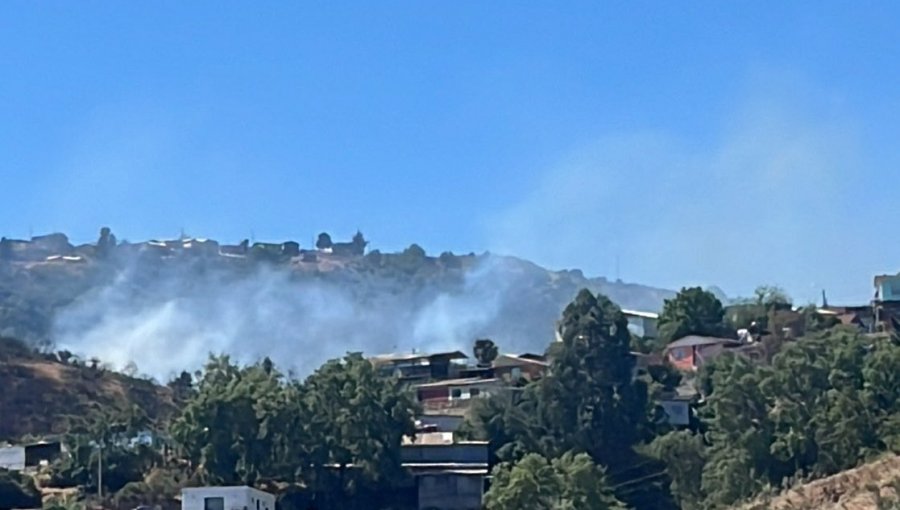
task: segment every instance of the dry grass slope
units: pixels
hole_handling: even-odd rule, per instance
[[[896,510],[900,508],[900,456],[891,454],[856,468],[828,477],[801,485],[770,498],[764,498],[742,506],[738,510]]]
[[[123,409],[137,404],[153,419],[166,419],[175,409],[170,389],[146,380],[133,378],[117,373],[85,366],[62,363],[50,355],[37,354],[12,340],[0,338],[0,436],[0,440],[31,436],[38,437],[65,433],[71,417],[83,417],[96,410]]]

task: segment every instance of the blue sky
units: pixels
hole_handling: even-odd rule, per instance
[[[891,2],[214,2],[91,2],[4,2],[0,7],[0,178],[0,233],[9,237],[64,230],[76,241],[93,240],[102,224],[129,240],[192,234],[236,241],[251,235],[260,240],[298,239],[304,245],[321,229],[346,238],[360,227],[380,249],[398,249],[416,241],[432,252],[494,251],[519,255],[554,268],[581,267],[587,274],[614,276],[617,257],[622,279],[654,285],[716,284],[732,295],[749,294],[758,283],[781,284],[801,302],[817,297],[824,287],[835,302],[869,299],[872,274],[900,271],[900,239],[894,225],[898,207],[900,111],[900,6]]]

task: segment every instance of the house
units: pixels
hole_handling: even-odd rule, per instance
[[[370,362],[374,365],[380,374],[384,376],[395,376],[405,382],[448,379],[458,377],[459,372],[466,369],[465,362],[469,357],[460,351],[447,352],[431,354],[417,353],[380,355],[370,358]]]
[[[365,255],[365,249],[368,244],[361,232],[357,231],[350,242],[333,243],[323,249],[323,252],[332,254],[336,256],[349,257]]]
[[[658,338],[658,332],[657,327],[659,315],[657,313],[627,310],[622,309],[622,312],[625,316],[628,322],[628,328],[631,333],[639,337],[646,338]]]
[[[444,380],[428,383],[419,384],[415,386],[418,401],[426,408],[464,407],[468,405],[471,399],[485,397],[497,392],[505,385],[500,379],[494,378],[489,379],[479,378],[465,378],[459,379]]]
[[[45,256],[58,255],[67,255],[72,252],[74,248],[69,242],[68,237],[62,233],[52,233],[52,234],[33,236],[30,243],[31,249],[41,251]]]
[[[900,275],[879,275],[874,278],[875,295],[873,299],[877,302],[881,302],[900,301]]]
[[[546,372],[548,368],[548,363],[543,360],[539,360],[511,354],[500,354],[493,362],[493,376],[499,378],[509,381],[517,381],[523,378],[529,380],[535,380],[541,378]]]
[[[21,261],[25,261],[29,260],[30,254],[30,242],[25,240],[11,239],[4,237],[0,239],[0,259]]]
[[[675,368],[685,371],[695,371],[704,364],[729,349],[744,345],[739,341],[733,339],[692,335],[688,335],[667,345],[664,351],[667,359]]]
[[[282,244],[282,254],[289,257],[295,257],[300,255],[300,246],[298,242],[294,241],[288,241]]]
[[[186,488],[182,490],[182,510],[275,510],[275,495],[246,486],[227,486],[225,487],[208,487]]]
[[[185,253],[196,255],[209,256],[214,256],[218,255],[220,250],[219,243],[216,241],[208,239],[192,238],[182,239],[181,248]]]
[[[24,445],[0,447],[0,469],[6,469],[12,471],[20,471],[30,468],[37,467],[51,463],[60,458],[62,454],[62,446],[60,442],[56,441],[50,442],[41,442]]]
[[[452,434],[440,434],[435,438],[417,436],[416,442],[403,445],[401,449],[402,464],[415,479],[418,499],[418,510],[480,510],[488,471],[488,441],[453,442]]]
[[[223,256],[240,257],[246,256],[249,250],[249,240],[244,239],[240,244],[234,245],[221,245],[219,248],[219,254]]]

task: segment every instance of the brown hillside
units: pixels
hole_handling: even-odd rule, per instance
[[[894,454],[832,476],[804,484],[773,497],[759,500],[753,503],[741,506],[738,510],[814,510],[878,510],[882,508],[898,508],[885,503],[889,501],[895,504],[899,497],[898,488],[900,481],[900,457]],[[879,507],[879,498],[883,503]]]
[[[124,409],[132,405],[139,405],[152,420],[164,420],[170,416],[175,408],[171,391],[150,381],[128,377],[122,374],[78,364],[61,363],[55,356],[35,353],[14,340],[0,338],[0,440],[20,438],[24,436],[44,436],[65,433],[71,417],[86,416],[97,410]]]

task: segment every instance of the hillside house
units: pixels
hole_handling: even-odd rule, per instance
[[[688,335],[667,345],[664,352],[669,363],[676,368],[683,371],[695,371],[705,363],[720,355],[727,350],[742,346],[741,342],[733,339],[692,335]]]
[[[875,295],[873,299],[877,302],[883,302],[900,301],[900,275],[879,275],[874,278]]]
[[[482,398],[498,392],[505,384],[500,379],[494,378],[489,379],[479,378],[466,378],[462,379],[441,380],[435,382],[419,384],[415,386],[418,401],[426,408],[462,407],[469,405],[471,399]]]
[[[658,332],[657,327],[659,315],[657,313],[627,310],[622,309],[622,312],[625,316],[628,322],[628,328],[631,333],[639,337],[648,338],[658,338]]]
[[[30,468],[34,468],[52,463],[61,457],[63,451],[61,443],[57,441],[50,442],[41,442],[23,445],[0,447],[0,469],[4,469],[12,471],[20,471]]]
[[[208,487],[186,488],[182,490],[182,510],[276,510],[276,500],[274,495],[246,486],[226,486],[224,487]]]
[[[872,304],[872,310],[874,324],[870,332],[891,332],[900,331],[900,275],[879,275],[874,278],[875,294]]]
[[[436,380],[456,378],[461,371],[466,369],[466,361],[469,357],[460,351],[429,354],[419,353],[381,355],[370,358],[370,362],[374,365],[380,374],[387,377],[395,376],[405,382],[422,382],[430,380]]]
[[[38,250],[46,256],[59,255],[68,255],[73,251],[74,247],[70,244],[67,236],[62,233],[54,233],[44,235],[34,236],[31,238],[30,247],[31,250]]]
[[[298,242],[294,241],[288,241],[282,244],[282,255],[290,257],[295,257],[300,255],[300,246]]]
[[[0,259],[5,260],[20,261],[39,260],[46,257],[39,254],[36,256],[30,252],[30,242],[26,240],[11,239],[4,237],[0,239]]]
[[[404,444],[401,450],[401,458],[403,466],[415,478],[419,510],[480,510],[488,471],[488,442],[479,441],[463,442],[454,442],[452,434],[439,434],[419,434],[413,443]]]
[[[249,250],[249,240],[244,239],[241,243],[234,245],[220,245],[219,249],[219,253],[221,256],[232,257],[242,257],[246,256]]]
[[[519,379],[534,380],[541,378],[547,371],[548,367],[548,363],[543,360],[534,359],[512,354],[501,354],[493,361],[493,376],[508,381],[518,381]]]
[[[345,242],[333,243],[323,249],[323,252],[342,257],[350,257],[363,256],[365,253],[365,249],[368,244],[361,232],[357,231],[350,242]]]

